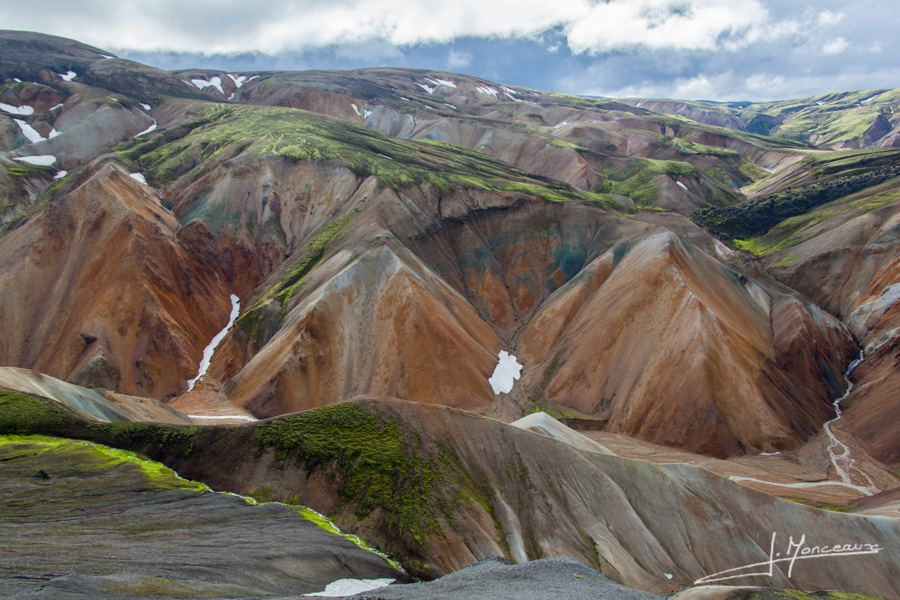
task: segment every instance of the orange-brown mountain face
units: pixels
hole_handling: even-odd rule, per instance
[[[5,333],[0,355],[4,364],[31,368],[74,383],[161,398],[173,396],[183,391],[183,382],[191,377],[206,340],[222,326],[218,316],[227,312],[227,288],[211,268],[183,251],[176,238],[177,223],[171,213],[161,207],[153,190],[135,180],[113,162],[85,170],[82,183],[1,240],[3,298],[0,325]]]

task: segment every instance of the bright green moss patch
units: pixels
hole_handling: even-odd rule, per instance
[[[70,454],[74,452],[88,452],[91,457],[90,461],[81,465],[93,469],[109,469],[121,464],[127,464],[138,467],[145,477],[156,487],[162,489],[184,489],[202,493],[210,491],[204,484],[183,479],[170,469],[161,463],[149,460],[132,452],[90,442],[57,437],[37,435],[1,435],[0,446],[8,451],[20,447],[25,447],[32,453],[51,454],[55,453]]]
[[[590,200],[589,196],[564,183],[531,175],[471,149],[447,143],[403,140],[342,120],[294,109],[245,105],[213,108],[195,120],[159,134],[151,140],[117,148],[124,159],[139,162],[156,182],[167,183],[193,171],[207,157],[220,159],[240,153],[250,156],[276,155],[292,161],[338,161],[359,176],[375,176],[381,185],[396,189],[424,183],[432,185],[446,195],[457,186],[524,193],[547,201]]]
[[[797,498],[784,496],[780,496],[780,498],[793,502],[817,508],[834,512],[846,512],[854,508],[854,505],[838,505],[813,501]]]
[[[364,519],[377,509],[383,510],[386,526],[399,532],[408,531],[422,545],[428,536],[441,533],[438,517],[452,518],[457,500],[445,498],[441,490],[443,482],[447,481],[446,467],[435,455],[424,448],[418,435],[401,430],[397,422],[355,404],[346,403],[321,408],[259,424],[257,431],[258,446],[264,450],[274,450],[277,461],[290,462],[309,471],[333,467],[339,472],[341,484],[338,493],[342,500],[353,505],[356,518]]]

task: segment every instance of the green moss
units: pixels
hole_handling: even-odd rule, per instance
[[[854,508],[856,505],[838,505],[821,502],[811,501],[803,499],[784,496],[780,496],[780,498],[793,502],[817,508],[834,512],[846,512]]]
[[[339,404],[285,417],[259,425],[257,431],[258,444],[262,450],[274,450],[277,462],[290,461],[310,472],[334,466],[340,476],[339,496],[346,502],[354,504],[354,516],[362,521],[377,509],[382,510],[388,527],[401,533],[407,531],[422,545],[429,535],[442,535],[438,517],[450,518],[455,508],[454,503],[441,494],[441,483],[446,480],[446,468],[433,453],[425,449],[416,434],[402,431],[396,422],[355,404]]]
[[[286,274],[280,281],[265,291],[261,297],[239,318],[238,324],[250,339],[261,342],[260,324],[264,318],[263,311],[266,305],[273,299],[279,299],[282,310],[294,296],[305,284],[307,274],[317,265],[321,262],[329,245],[340,239],[346,228],[361,211],[354,211],[349,214],[332,222],[325,227],[301,248],[300,259]]]
[[[795,253],[790,253],[782,258],[772,266],[776,268],[787,268],[791,266],[796,263],[799,258],[799,254]]]
[[[105,440],[120,447],[165,449],[167,453],[188,457],[194,451],[194,438],[203,429],[198,426],[184,426],[155,423],[129,422],[118,422],[116,423],[100,423],[88,425],[87,429],[90,434]]]
[[[61,428],[77,426],[89,418],[85,415],[58,403],[16,391],[0,387],[0,434],[6,435],[13,434],[25,435],[42,433],[47,428]]]
[[[0,435],[0,446],[20,446],[25,445],[40,452],[60,451],[69,452],[74,449],[89,451],[97,460],[92,468],[108,469],[120,464],[127,464],[138,467],[145,477],[156,487],[162,489],[183,489],[203,493],[211,490],[204,484],[183,479],[170,469],[161,463],[153,461],[129,451],[111,447],[97,443],[43,435]]]
[[[590,200],[584,194],[564,183],[531,175],[471,149],[443,142],[401,140],[355,124],[326,116],[293,109],[255,106],[231,106],[211,108],[200,118],[162,133],[151,140],[117,148],[124,160],[139,161],[154,181],[165,183],[182,176],[198,176],[193,170],[205,155],[216,157],[241,153],[249,156],[276,155],[291,161],[337,161],[361,176],[376,176],[380,185],[397,189],[426,183],[446,194],[458,186],[523,193],[549,201]]]
[[[818,162],[810,166],[810,170],[820,172],[828,176],[827,180],[805,186],[793,188],[733,206],[723,207],[704,207],[691,213],[690,218],[699,225],[710,229],[722,236],[745,239],[763,235],[787,219],[799,216],[825,204],[853,196],[864,190],[878,186],[900,176],[900,154],[893,150],[889,153],[879,152],[867,158],[853,157],[849,169],[847,163],[835,171],[834,161]],[[859,167],[860,160],[867,160],[865,167]],[[888,164],[875,167],[887,160]],[[822,218],[830,218],[823,214]]]

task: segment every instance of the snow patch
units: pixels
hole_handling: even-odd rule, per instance
[[[573,123],[566,121],[562,121],[553,127],[554,130],[556,130],[572,124],[574,124]]]
[[[140,173],[132,173],[128,176],[136,180],[145,185],[148,185],[144,175]]]
[[[214,76],[208,81],[200,79],[192,79],[191,83],[199,89],[202,90],[207,87],[215,87],[223,96],[224,94],[221,78],[217,76]]]
[[[147,111],[151,111],[152,109],[152,108],[149,104],[141,103],[140,104],[140,105],[143,109]]]
[[[23,82],[22,81],[22,80],[18,78],[14,78],[14,82],[19,83]]]
[[[58,74],[60,78],[67,82],[71,82],[77,75],[74,71],[69,70],[66,74]]]
[[[669,573],[664,573],[664,574],[667,579],[672,580],[674,577],[674,575]]]
[[[55,163],[57,157],[50,155],[38,155],[36,156],[17,157],[13,159],[20,161],[39,166],[49,166]]]
[[[866,105],[870,103],[876,98],[877,98],[879,94],[876,94],[876,95],[861,101],[859,104],[864,105]]]
[[[687,186],[683,183],[679,181],[676,181],[676,184],[680,187],[686,191],[688,191],[688,190]]]
[[[426,78],[426,81],[435,85],[436,86],[441,85],[453,88],[457,88],[456,84],[449,80],[437,79],[433,80],[429,78]]]
[[[13,114],[25,116],[31,116],[34,112],[34,108],[30,106],[26,105],[20,106],[14,106],[2,103],[0,103],[0,109],[8,113]]]
[[[394,579],[374,579],[370,580],[356,579],[342,579],[328,584],[323,592],[304,594],[304,596],[345,597],[353,596],[362,593],[386,587],[395,581]]]
[[[58,180],[63,178],[67,176],[68,172],[64,170],[59,170],[54,177],[54,180]]]
[[[376,153],[377,155],[389,160],[394,160],[393,158],[384,154],[378,153]]]
[[[817,101],[816,104],[820,106],[824,105],[826,103],[822,101]]]
[[[213,339],[208,346],[204,349],[203,356],[198,371],[198,375],[193,379],[187,382],[188,387],[187,392],[193,391],[194,386],[206,373],[210,365],[213,354],[218,345],[226,335],[239,315],[240,311],[240,304],[239,299],[235,294],[230,294],[230,298],[232,303],[232,310],[227,324]]]
[[[352,108],[353,108],[357,115],[361,117],[363,115],[362,114],[360,110],[355,103],[351,103]]]
[[[51,111],[59,109],[63,107],[65,105],[62,103],[60,103],[50,108],[49,111]]]
[[[505,94],[511,99],[516,102],[522,102],[522,100],[516,97],[515,97],[517,93],[516,91],[510,88],[503,86],[502,89]]]
[[[514,385],[514,381],[520,379],[521,371],[523,365],[517,362],[516,356],[510,354],[506,351],[500,351],[498,355],[499,360],[492,375],[488,380],[495,394],[508,393],[512,391]]]
[[[476,87],[477,92],[486,95],[492,96],[497,99],[499,93],[496,89],[489,87]]]
[[[779,455],[782,453],[780,452],[772,452],[768,453],[764,452],[763,453],[759,453],[759,456],[774,456]]]
[[[231,74],[227,74],[228,77],[231,78],[237,88],[241,88],[247,80],[247,77],[243,75],[238,76]]]
[[[419,83],[415,83],[417,85],[427,92],[427,93],[432,94],[434,93],[434,89],[431,87],[427,85]]]
[[[22,120],[18,119],[13,119],[18,125],[24,137],[30,141],[28,142],[34,143],[45,140],[40,133],[35,130],[31,125]]]
[[[446,103],[444,103],[444,105],[449,107],[454,110],[459,110],[456,107],[450,104]]]
[[[52,139],[56,137],[62,133],[58,131],[54,128],[52,128],[49,134],[47,139]]]
[[[157,123],[154,118],[152,124],[148,128],[134,136],[135,139],[144,135],[150,133],[156,129],[157,127]]]
[[[115,57],[101,54],[102,58],[107,59],[114,59]]]

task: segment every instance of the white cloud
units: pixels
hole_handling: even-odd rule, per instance
[[[837,13],[826,10],[818,14],[818,23],[823,26],[832,26],[837,24],[841,22],[845,17],[845,13]]]
[[[272,54],[343,44],[382,41],[401,46],[418,43],[448,42],[458,37],[534,37],[542,32],[575,20],[590,10],[591,0],[555,0],[552,4],[541,0],[456,0],[452,2],[428,3],[417,0],[290,0],[282,2],[223,0],[199,0],[187,4],[180,0],[157,0],[152,3],[124,2],[117,0],[82,0],[77,8],[60,2],[57,10],[13,11],[4,20],[4,27],[37,31],[70,37],[105,49],[139,51],[172,51],[214,54],[257,52]]]
[[[587,15],[569,24],[567,29],[569,45],[574,53],[597,53],[620,48],[643,47],[653,49],[690,49],[711,50],[725,46],[740,46],[759,37],[768,18],[768,9],[758,0],[747,0],[739,3],[727,0],[610,0],[595,4]]]
[[[464,69],[468,67],[472,64],[472,57],[471,53],[451,49],[448,54],[446,65],[448,70]]]
[[[842,53],[849,48],[850,44],[844,37],[839,37],[824,44],[822,48],[822,53],[826,55],[833,55]]]
[[[558,53],[559,50],[561,46],[561,43],[557,42],[557,43],[547,47],[547,52],[554,54]]]

